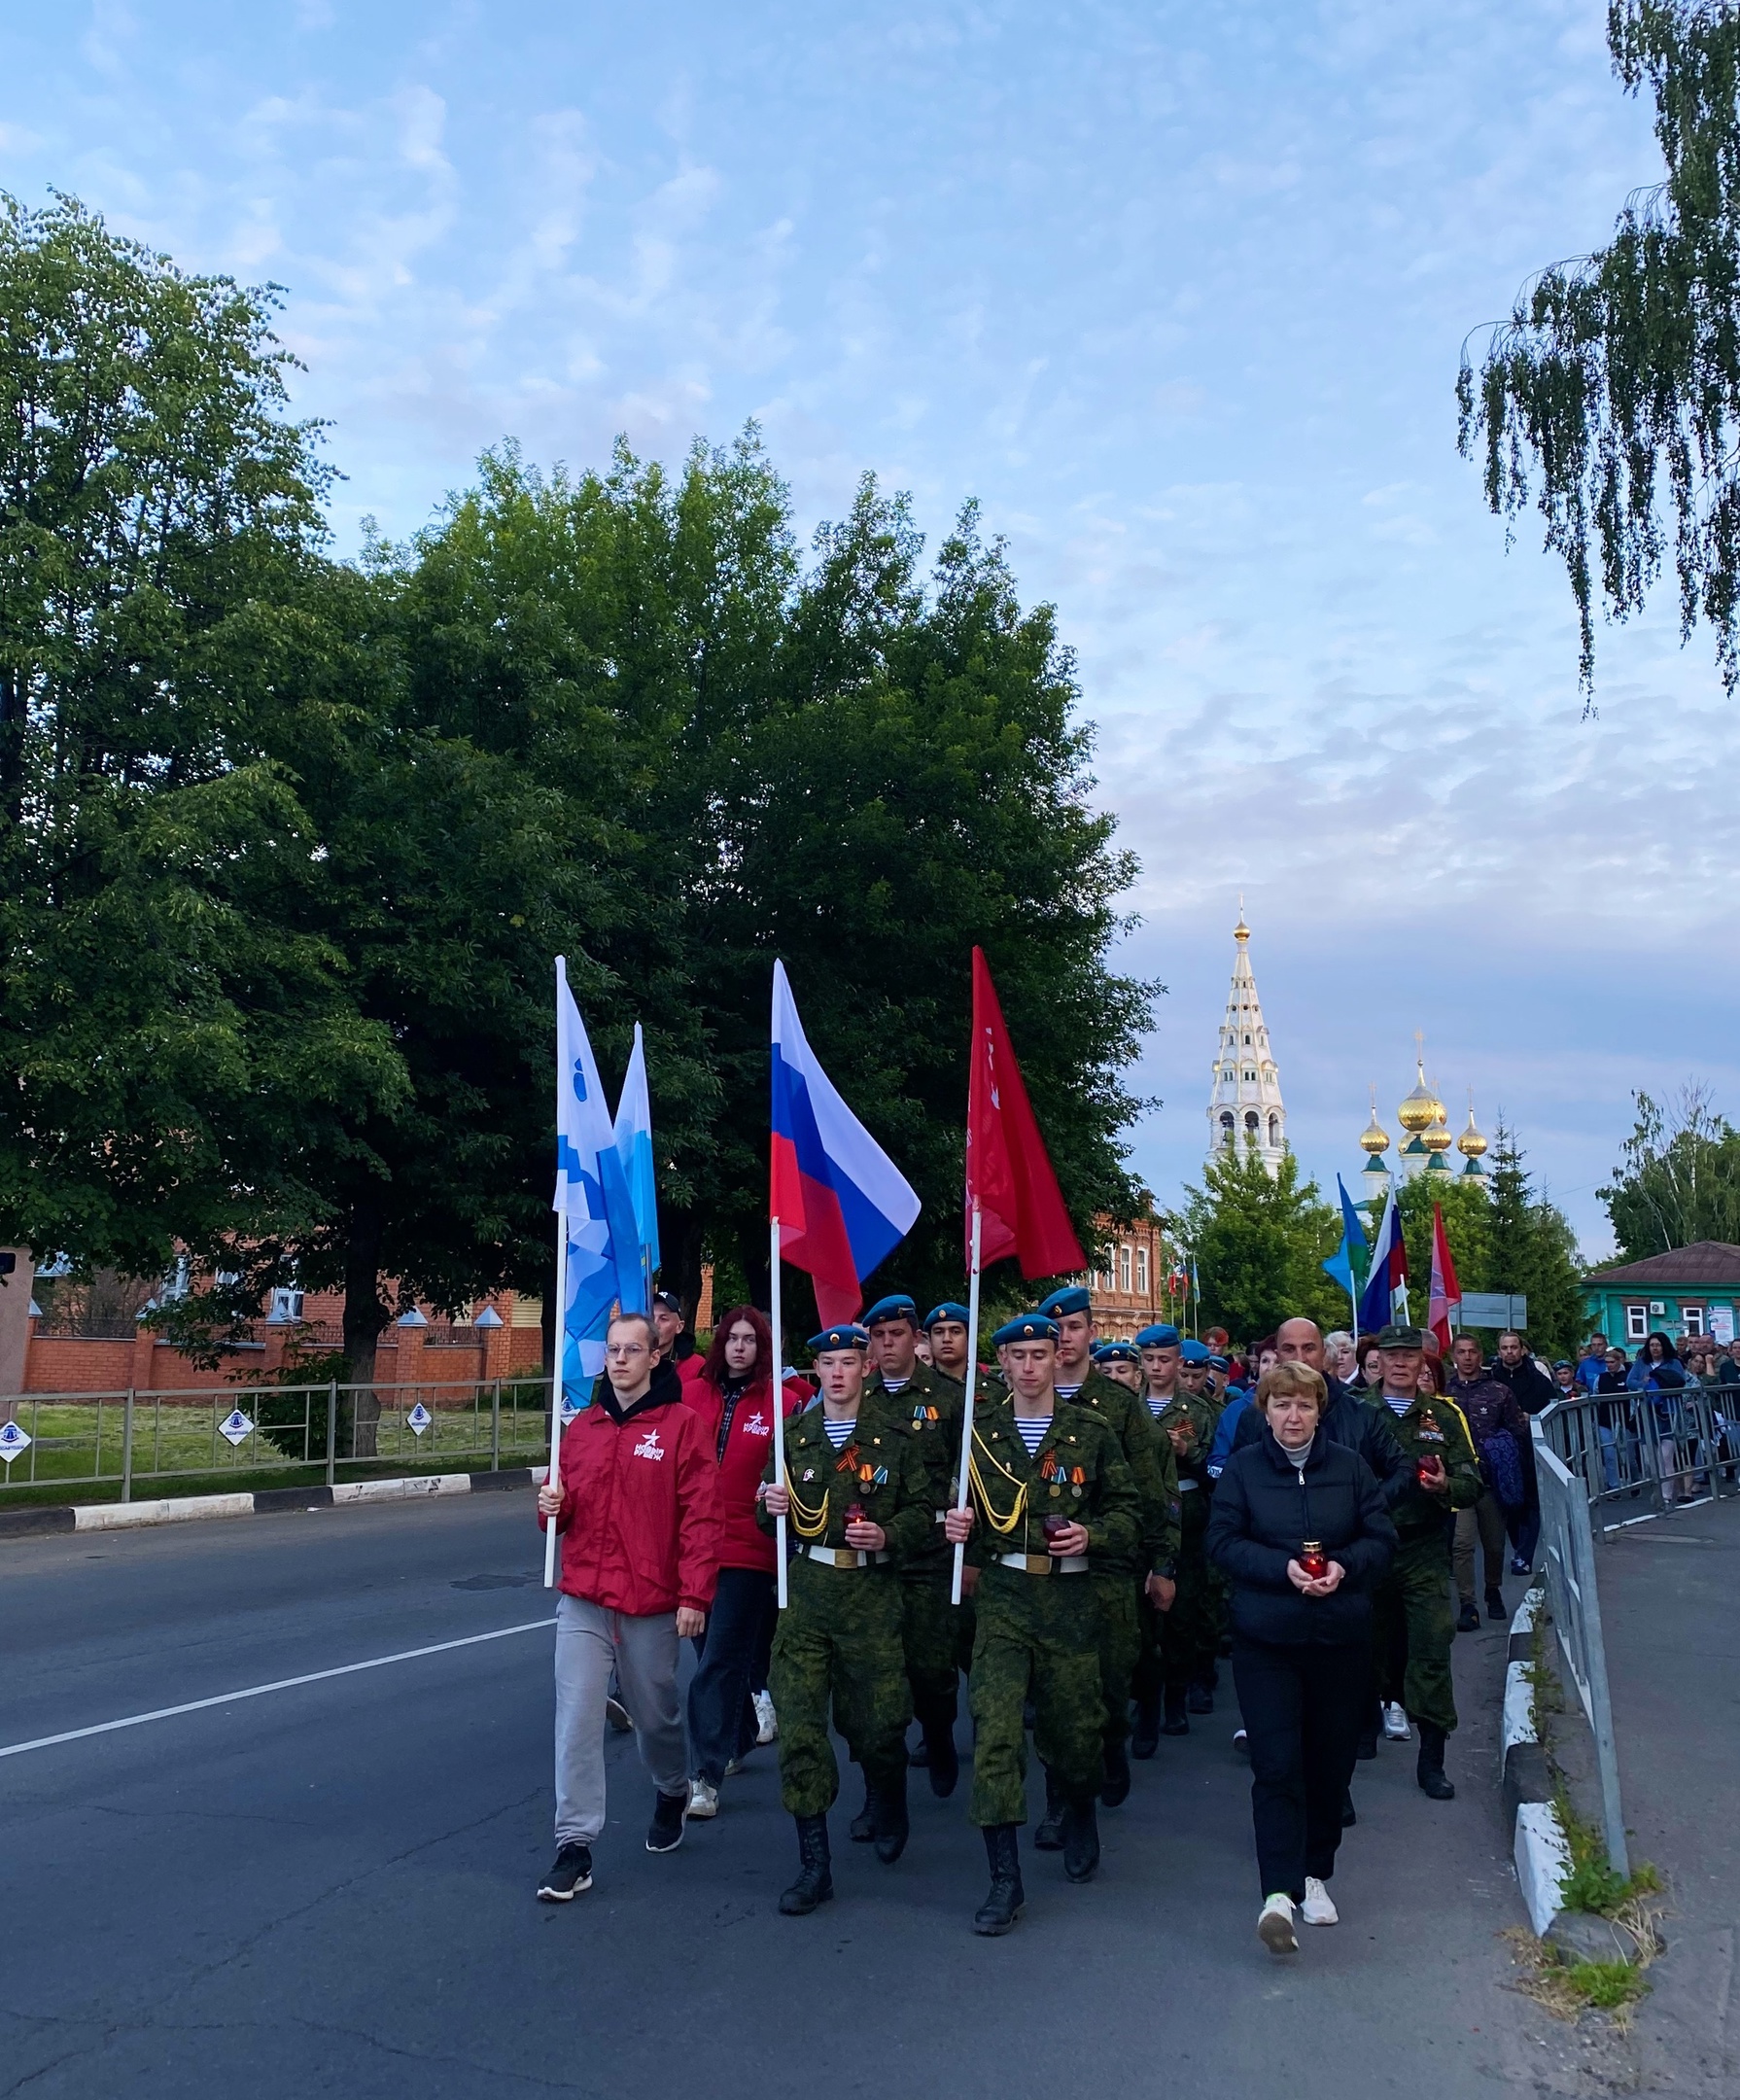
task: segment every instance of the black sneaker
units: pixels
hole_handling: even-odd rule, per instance
[[[555,1861],[537,1891],[538,1900],[554,1903],[567,1903],[592,1886],[592,1858],[588,1846],[570,1842],[559,1848]]]
[[[1496,1622],[1503,1622],[1509,1617],[1501,1590],[1489,1590],[1486,1593],[1485,1601],[1488,1618]]]
[[[681,1843],[686,1813],[686,1789],[684,1794],[676,1796],[656,1795],[654,1813],[645,1840],[645,1848],[652,1853],[665,1853],[677,1849]]]
[[[1479,1610],[1471,1597],[1462,1600],[1456,1626],[1457,1632],[1467,1632],[1479,1630],[1482,1623]]]

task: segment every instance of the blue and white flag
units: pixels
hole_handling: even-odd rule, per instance
[[[617,1247],[618,1286],[623,1311],[650,1312],[650,1281],[660,1263],[656,1186],[649,1100],[642,1027],[636,1023],[632,1051],[614,1120],[614,1143],[630,1198],[635,1221],[635,1245],[630,1248]],[[625,1267],[623,1254],[632,1257]]]
[[[557,958],[557,1174],[552,1208],[566,1219],[567,1245],[563,1358],[564,1405],[585,1404],[589,1384],[604,1369],[606,1332],[620,1290],[619,1254],[633,1273],[639,1266],[634,1209],[592,1049],[566,977],[565,959]]]
[[[1340,1285],[1357,1307],[1359,1289],[1365,1280],[1369,1245],[1364,1229],[1339,1172],[1338,1187],[1343,1224],[1342,1238],[1337,1252],[1323,1261],[1322,1266]]]

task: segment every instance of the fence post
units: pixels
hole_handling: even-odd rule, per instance
[[[121,1500],[123,1504],[130,1503],[131,1495],[135,1402],[135,1388],[129,1386],[125,1396],[123,1418],[122,1467]]]
[[[502,1382],[498,1377],[494,1382],[492,1401],[492,1447],[491,1467],[492,1473],[500,1470],[500,1445]]]
[[[329,1410],[327,1435],[326,1469],[326,1484],[331,1489],[335,1484],[335,1452],[336,1423],[338,1408],[338,1386],[335,1379],[329,1383]]]

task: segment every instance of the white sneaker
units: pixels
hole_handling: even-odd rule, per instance
[[[779,1732],[778,1720],[771,1692],[765,1689],[753,1695],[753,1703],[757,1719],[758,1729],[756,1740],[758,1745],[766,1745],[776,1741]]]
[[[1339,1921],[1339,1913],[1323,1881],[1315,1877],[1307,1876],[1305,1882],[1305,1893],[1299,1914],[1303,1922],[1309,1926],[1335,1926]]]
[[[728,1761],[724,1768],[724,1776],[728,1778],[736,1776],[744,1770],[744,1763],[742,1757],[735,1757]]]
[[[718,1801],[718,1789],[698,1776],[691,1779],[686,1813],[689,1820],[713,1818],[717,1814]]]
[[[1400,1703],[1392,1702],[1383,1707],[1383,1733],[1386,1739],[1399,1742],[1410,1741],[1410,1728],[1404,1708]]]
[[[1271,1953],[1280,1954],[1298,1952],[1298,1942],[1294,1925],[1294,1904],[1285,1893],[1276,1893],[1267,1898],[1259,1916],[1258,1927],[1259,1937]]]

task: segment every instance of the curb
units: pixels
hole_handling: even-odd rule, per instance
[[[417,1476],[307,1488],[269,1488],[249,1493],[217,1494],[89,1505],[59,1505],[0,1512],[0,1539],[72,1532],[112,1531],[209,1520],[375,1504],[541,1486],[547,1476],[547,1465],[489,1472]]]
[[[1551,1778],[1546,1750],[1538,1738],[1533,1717],[1533,1690],[1527,1675],[1536,1623],[1546,1602],[1543,1590],[1530,1589],[1512,1620],[1503,1708],[1501,1777],[1506,1813],[1514,1819],[1513,1862],[1534,1933],[1544,1938],[1560,1909],[1560,1891],[1572,1865],[1569,1849],[1553,1804]]]

